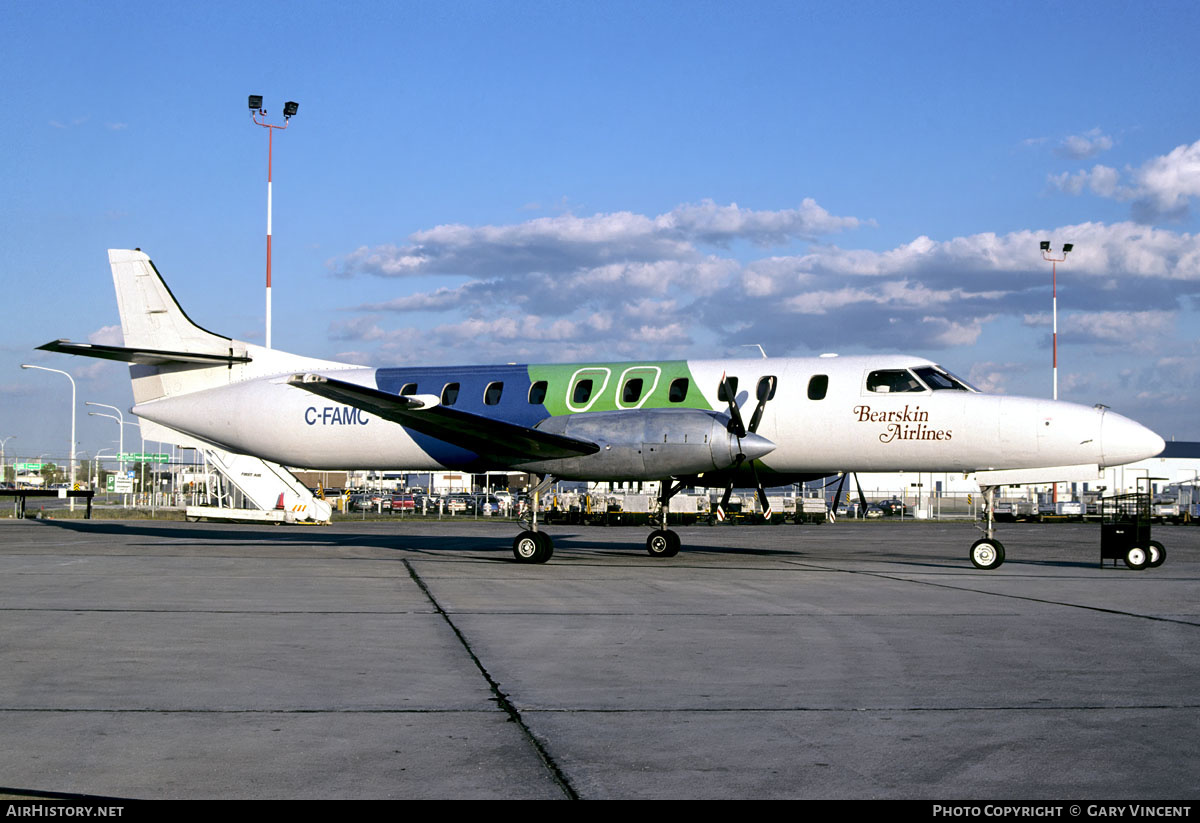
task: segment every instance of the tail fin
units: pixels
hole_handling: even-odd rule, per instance
[[[156,363],[134,361],[130,367],[135,405],[163,397],[187,393],[226,384],[245,376],[240,373],[250,359],[248,344],[203,329],[189,318],[178,303],[148,256],[139,250],[112,249],[108,252],[120,315],[125,347],[133,351],[159,351],[169,354],[164,360]],[[170,357],[171,354],[222,357],[223,363],[193,362],[184,357]]]
[[[354,368],[352,364],[309,358],[251,344],[208,331],[194,323],[181,308],[149,257],[139,250],[112,250],[108,251],[121,319],[124,346],[77,343],[59,339],[38,348],[43,350],[129,362],[135,405],[255,378],[301,371]],[[183,435],[142,418],[142,435],[148,440],[182,443]]]
[[[137,349],[147,349],[228,356],[235,341],[201,328],[190,319],[179,305],[148,256],[139,250],[110,249],[108,253],[117,297],[125,346]],[[240,347],[244,356],[245,343]]]

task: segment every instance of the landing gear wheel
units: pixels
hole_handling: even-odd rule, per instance
[[[979,569],[990,570],[997,568],[1005,561],[1005,551],[1003,546],[998,540],[984,538],[975,542],[971,547],[969,556],[974,566]]]
[[[1136,546],[1129,549],[1125,555],[1125,562],[1128,568],[1135,570],[1143,570],[1146,566],[1150,558],[1149,550]]]
[[[673,530],[659,530],[652,532],[648,537],[646,543],[647,552],[654,557],[673,557],[680,551],[681,543],[679,536]]]
[[[1165,560],[1166,553],[1164,545],[1156,541],[1150,541],[1148,547],[1149,558],[1146,565],[1150,568],[1156,568],[1162,565]]]
[[[553,542],[549,535],[541,532],[524,531],[515,538],[513,544],[513,553],[516,560],[521,563],[531,564],[547,562],[553,554]]]

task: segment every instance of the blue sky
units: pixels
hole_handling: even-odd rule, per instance
[[[1194,41],[1200,10],[1195,3],[349,3],[74,3],[9,0],[0,6],[0,63],[6,83],[0,129],[0,261],[4,290],[0,361],[0,435],[10,456],[66,453],[68,384],[61,376],[18,369],[22,361],[70,370],[84,399],[128,408],[133,399],[122,366],[32,351],[52,338],[120,343],[105,249],[139,247],[149,253],[191,317],[214,331],[262,342],[266,133],[249,121],[245,96],[260,93],[274,123],[288,98],[300,102],[300,113],[275,141],[274,346],[302,353],[378,365],[743,355],[756,342],[772,356],[897,351],[930,357],[992,391],[1050,396],[1050,272],[1036,241],[1077,244],[1059,274],[1060,398],[1109,405],[1175,439],[1200,439],[1200,241],[1194,200],[1200,196],[1200,115],[1189,101],[1199,75]],[[114,423],[78,412],[81,450],[111,449]]]

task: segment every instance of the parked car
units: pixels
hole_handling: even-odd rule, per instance
[[[390,508],[393,513],[413,514],[416,510],[416,502],[413,495],[394,495],[390,501]]]
[[[455,514],[474,514],[476,509],[475,499],[468,495],[462,494],[456,494],[449,497],[446,501],[445,507],[448,512]]]
[[[892,498],[887,500],[882,501],[877,504],[882,511],[884,515],[891,516],[903,516],[905,509],[905,505],[903,501],[897,498]]]

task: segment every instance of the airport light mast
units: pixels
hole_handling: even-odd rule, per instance
[[[285,122],[282,126],[259,121],[258,116],[266,117],[267,112],[262,107],[262,95],[248,95],[248,105],[254,122],[268,130],[267,222],[266,243],[266,304],[265,327],[265,347],[271,349],[272,303],[271,297],[272,281],[271,273],[272,261],[272,172],[273,132],[277,129],[282,130],[286,129],[290,120],[298,111],[298,103],[291,101],[285,103],[283,111]]]
[[[16,437],[16,435],[10,435],[0,439],[0,484],[6,482],[5,453],[5,446],[8,440]],[[14,466],[14,489],[16,485],[16,470]]]
[[[21,364],[21,369],[34,369],[61,374],[71,382],[71,435],[69,455],[70,468],[69,473],[71,487],[74,491],[76,476],[75,458],[76,436],[76,385],[72,376],[66,371],[30,364]],[[75,500],[72,496],[69,501],[69,508],[73,513],[75,506]]]
[[[1050,241],[1040,241],[1040,247],[1044,260],[1052,263],[1052,373],[1053,379],[1052,398],[1058,400],[1057,332],[1057,301],[1056,268],[1057,262],[1065,262],[1066,256],[1073,248],[1073,244],[1067,242],[1063,245],[1061,258],[1050,256]]]

